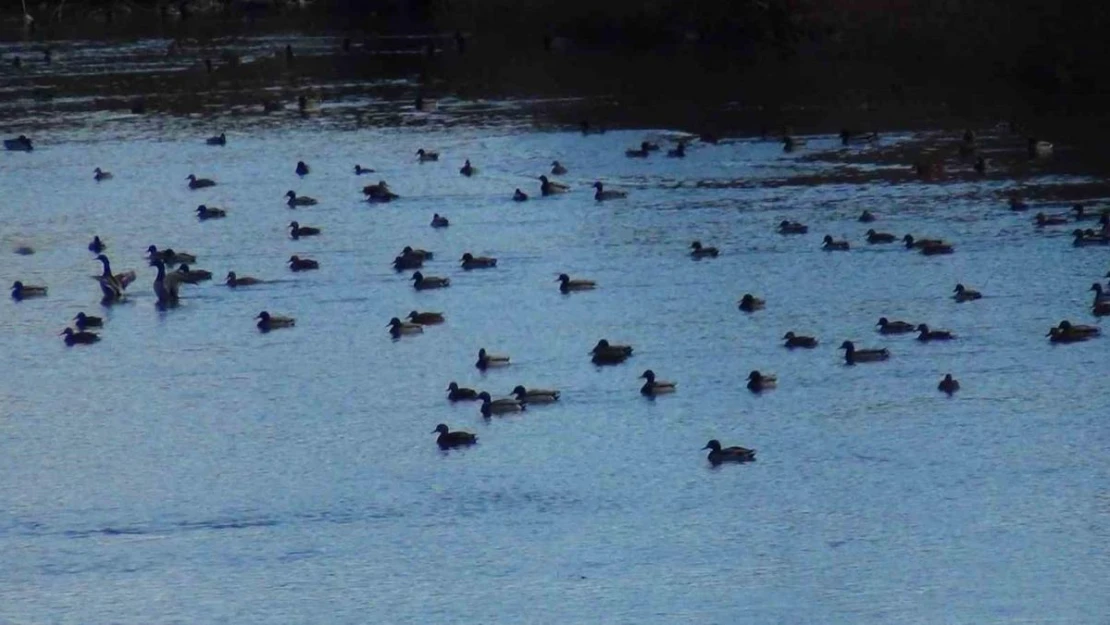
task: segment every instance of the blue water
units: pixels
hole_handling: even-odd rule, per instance
[[[0,304],[0,623],[852,623],[1098,623],[1110,612],[1104,584],[1110,572],[1110,472],[1106,340],[1054,347],[1043,336],[1060,318],[1090,324],[1088,287],[1110,268],[1105,248],[1073,249],[1064,232],[1040,232],[1000,200],[1013,182],[781,185],[789,177],[830,171],[802,156],[840,147],[833,137],[814,137],[800,154],[784,155],[773,141],[691,146],[688,159],[624,159],[622,150],[666,131],[627,131],[595,136],[533,130],[523,123],[457,124],[448,103],[421,123],[392,128],[337,128],[326,115],[276,124],[251,119],[181,122],[92,116],[94,124],[39,134],[31,154],[0,153],[3,278],[50,286],[46,299]],[[157,311],[143,252],[150,243],[196,254],[218,282],[185,288],[180,308]],[[452,380],[502,396],[516,385],[559,388],[560,402],[484,421],[473,403],[448,404],[444,388]],[[879,215],[876,230],[950,239],[957,253],[932,259],[893,246],[867,246],[855,217],[865,207]],[[139,271],[126,303],[102,310],[88,240],[104,237],[115,269]],[[405,244],[436,252],[424,273],[451,277],[450,289],[418,293],[389,263]],[[874,323],[883,315],[954,331],[958,341],[931,344],[876,334]],[[66,348],[57,334],[80,309],[107,318],[99,345]],[[709,438],[758,449],[757,463],[711,469],[700,449]],[[384,325],[413,309],[445,312],[448,323],[393,342]],[[600,337],[636,346],[627,365],[596,369],[587,353]],[[847,368],[837,347],[845,339],[892,350],[891,361]],[[570,168],[571,194],[540,199],[537,181],[555,158]],[[479,434],[474,448],[441,453],[430,430],[441,422]],[[679,384],[677,394],[648,401],[637,392],[646,367]],[[361,202],[360,186],[385,178],[402,199],[387,206]],[[252,318],[261,310],[297,317],[297,327],[260,335]],[[561,272],[598,281],[597,291],[561,296],[554,277]],[[779,375],[779,389],[754,397],[743,385],[750,369]],[[479,347],[512,356],[511,367],[482,374],[473,365]],[[630,192],[627,200],[597,205],[588,186],[596,179]],[[229,269],[273,282],[237,291],[217,284]],[[497,269],[463,272],[457,260],[465,251],[499,258]],[[788,330],[819,337],[818,349],[788,352],[779,338]],[[291,242],[285,226],[293,219],[324,230],[318,238]],[[957,305],[949,298],[957,281],[985,292],[983,301]],[[686,253],[692,239],[722,248],[720,258],[692,261]],[[292,253],[320,260],[318,272],[292,274],[284,264]],[[320,199],[318,206],[290,211],[281,197],[289,189]],[[822,253],[818,244],[825,233],[852,240],[850,253]],[[785,217],[810,224],[809,235],[781,237],[773,229]],[[745,291],[767,299],[767,309],[747,316],[735,307]],[[193,211],[201,203],[228,209],[228,219],[198,223]],[[946,371],[964,385],[953,399],[935,390]],[[218,180],[216,188],[190,192],[184,180],[189,173]],[[418,147],[441,150],[439,163],[416,163]],[[745,186],[698,189],[697,181],[738,181]],[[203,137],[228,132],[227,147],[207,147]],[[468,180],[457,173],[466,157],[481,171]],[[448,229],[429,228],[433,211],[452,219]],[[95,165],[115,173],[113,181],[93,182]],[[509,201],[515,186],[534,196],[527,204]],[[292,173],[298,159],[313,167],[303,181]],[[355,162],[381,173],[355,178]],[[36,249],[29,257],[8,253],[18,244]]]

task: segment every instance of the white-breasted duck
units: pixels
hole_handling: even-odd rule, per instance
[[[486,370],[490,368],[498,368],[510,365],[510,357],[506,355],[488,353],[484,348],[480,348],[475,366],[480,370]]]

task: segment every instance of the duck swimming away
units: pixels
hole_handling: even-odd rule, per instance
[[[237,276],[236,272],[233,271],[228,273],[224,283],[231,288],[261,284],[263,281],[252,277],[246,276],[241,277]]]
[[[47,296],[47,286],[26,285],[20,281],[15,281],[11,288],[11,295],[14,300],[21,301],[25,299],[43,297]]]
[[[953,378],[951,374],[947,374],[938,385],[938,390],[945,393],[950,396],[954,394],[960,387],[959,382]]]
[[[87,315],[83,312],[79,312],[74,318],[73,321],[79,330],[84,330],[91,327],[103,327],[103,319],[100,317]]]
[[[407,318],[414,323],[422,325],[432,325],[444,323],[445,319],[443,313],[437,312],[420,312],[413,310],[408,314]]]
[[[460,174],[466,177],[470,177],[477,173],[477,168],[473,167],[468,158],[460,169]]]

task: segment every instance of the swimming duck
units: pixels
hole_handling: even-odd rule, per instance
[[[1072,208],[1072,212],[1074,212],[1076,221],[1091,220],[1097,220],[1101,216],[1097,213],[1091,212],[1086,212],[1086,207],[1081,203],[1076,203]]]
[[[9,151],[22,151],[29,152],[33,150],[32,140],[24,135],[20,135],[16,138],[12,139],[5,139],[3,142],[5,149]]]
[[[466,159],[464,165],[460,169],[460,174],[466,177],[470,177],[476,173],[477,173],[477,168],[473,167],[469,159]]]
[[[867,242],[870,244],[883,244],[896,242],[897,238],[894,234],[877,232],[873,229],[869,229],[866,234],[867,236]]]
[[[91,316],[87,315],[82,311],[77,314],[73,319],[74,323],[79,330],[84,330],[91,327],[103,327],[103,318],[96,316]]]
[[[601,339],[591,351],[592,359],[593,364],[600,366],[605,365],[613,365],[622,363],[632,355],[633,348],[627,345],[611,344],[605,339]]]
[[[171,248],[159,251],[155,245],[150,245],[147,250],[148,256],[151,260],[159,260],[169,265],[185,263],[195,263],[197,259],[195,256],[187,253],[177,253]]]
[[[315,236],[320,234],[320,229],[315,227],[302,226],[296,221],[292,221],[289,225],[291,232],[291,238],[297,240],[302,237]]]
[[[746,312],[753,312],[764,308],[765,304],[765,300],[755,297],[749,293],[744,295],[739,302],[739,310]]]
[[[359,175],[375,173],[375,170],[370,168],[365,168],[358,164],[354,165],[354,174]]]
[[[478,353],[478,359],[475,365],[479,370],[485,370],[491,368],[496,368],[510,365],[510,357],[503,355],[496,355],[487,353],[485,349],[481,348]]]
[[[1036,226],[1041,227],[1060,225],[1065,225],[1070,222],[1066,216],[1055,215],[1049,216],[1042,212],[1038,212],[1034,219]]]
[[[368,185],[363,188],[363,192],[367,197],[367,201],[383,203],[391,201],[400,197],[389,189],[388,184],[383,179],[378,182],[380,183]]]
[[[101,254],[95,259],[101,262],[102,266],[102,274],[97,279],[101,287],[104,300],[109,302],[118,300],[122,297],[125,290],[137,277],[134,271],[129,271],[118,274],[112,274],[109,260],[105,255]]]
[[[937,239],[916,239],[912,234],[907,234],[903,237],[903,241],[907,249],[922,249],[926,247],[933,246],[944,245],[944,241]]]
[[[458,401],[469,401],[478,399],[478,392],[471,388],[459,387],[457,383],[452,381],[447,388],[448,394],[448,399],[453,402]]]
[[[30,298],[43,297],[47,295],[47,287],[43,286],[25,285],[20,281],[15,281],[12,286],[11,297],[18,301]]]
[[[197,178],[193,173],[186,177],[190,181],[188,185],[190,189],[200,189],[215,186],[216,182],[210,179],[202,178]]]
[[[723,463],[730,462],[741,463],[755,461],[756,450],[737,446],[722,448],[719,440],[713,439],[708,442],[701,450],[710,450],[707,458],[710,463],[715,466]]]
[[[300,258],[297,254],[290,257],[288,263],[292,271],[297,272],[312,270],[316,270],[320,267],[318,261],[307,258]]]
[[[546,196],[563,193],[569,191],[569,186],[559,182],[549,180],[546,175],[542,175],[538,178],[541,182],[541,195]]]
[[[422,268],[424,257],[419,255],[402,253],[402,254],[394,258],[393,265],[396,271],[401,271]]]
[[[615,190],[605,190],[602,183],[599,181],[593,184],[593,186],[596,190],[594,197],[597,202],[616,199],[622,199],[627,197],[627,192]]]
[[[831,235],[825,235],[823,242],[822,248],[827,251],[848,251],[850,248],[849,242],[845,240],[837,241],[832,238]]]
[[[255,278],[246,276],[242,277],[237,276],[236,272],[232,271],[227,274],[225,282],[226,285],[233,288],[260,284],[264,281]]]
[[[59,335],[65,336],[64,341],[67,346],[71,346],[79,344],[92,344],[100,341],[100,336],[92,332],[82,331],[75,332],[72,328],[67,328]]]
[[[436,427],[431,433],[438,433],[437,444],[442,450],[458,447],[469,446],[477,443],[477,437],[475,434],[463,431],[457,431],[451,432],[446,424],[440,423]]]
[[[410,246],[405,246],[402,251],[402,255],[409,256],[416,256],[424,260],[430,260],[434,257],[434,253],[423,249],[415,249]]]
[[[756,393],[775,388],[777,384],[777,376],[761,374],[758,370],[754,370],[749,373],[747,387],[751,392]]]
[[[1104,301],[1103,302],[1099,302],[1093,305],[1092,310],[1092,314],[1098,317],[1106,316],[1110,316],[1110,302]]]
[[[811,349],[817,347],[818,341],[813,337],[796,335],[793,331],[789,331],[784,335],[785,347],[793,349],[794,348],[802,348]]]
[[[212,277],[212,272],[205,270],[191,270],[188,264],[181,264],[176,272],[180,277],[181,281],[191,284],[197,284],[203,281],[210,280]]]
[[[88,250],[93,253],[99,254],[105,250],[107,246],[98,236],[94,236],[93,240],[88,244]]]
[[[398,317],[393,317],[387,325],[390,329],[390,333],[394,338],[398,338],[403,335],[407,335],[423,333],[423,326],[418,324],[402,322]]]
[[[287,199],[287,205],[291,207],[304,206],[311,206],[319,203],[316,199],[306,196],[297,196],[293,190],[289,190],[285,195]]]
[[[938,244],[927,245],[920,247],[920,254],[927,256],[954,254],[954,248],[951,244],[943,243]]]
[[[481,412],[483,416],[488,418],[493,414],[502,414],[516,412],[520,412],[526,410],[526,406],[515,398],[500,398],[496,400],[492,399],[488,392],[484,392],[478,393],[478,399],[482,401]]]
[[[540,389],[528,389],[520,384],[513,389],[512,393],[522,404],[541,403],[551,403],[557,401],[560,396],[560,392],[556,390]]]
[[[157,299],[158,306],[161,307],[175,306],[179,301],[179,295],[180,277],[174,274],[167,274],[164,262],[160,260],[156,260],[151,264],[157,269],[157,274],[153,284],[153,289]]]
[[[303,177],[309,174],[310,170],[308,166],[302,161],[298,161],[297,166],[296,164],[295,172],[298,176]]]
[[[512,197],[513,201],[518,202],[523,202],[529,199],[527,194],[526,194],[518,188],[516,188]]]
[[[220,135],[212,137],[206,139],[206,145],[221,146],[226,145],[226,138],[225,133],[221,133]]]
[[[408,314],[407,318],[414,323],[422,325],[431,325],[444,323],[445,319],[443,313],[437,312],[420,312],[413,310]]]
[[[654,396],[660,394],[673,393],[676,389],[676,383],[656,379],[655,373],[650,369],[645,371],[639,378],[647,380],[639,391],[646,396]]]
[[[420,271],[416,271],[412,277],[415,290],[425,290],[443,288],[447,287],[451,284],[449,278],[432,276],[424,276]]]
[[[694,240],[690,246],[691,252],[690,254],[692,258],[698,259],[706,257],[717,257],[719,254],[719,250],[715,247],[703,247],[702,242]]]
[[[1029,158],[1044,158],[1052,155],[1054,148],[1053,144],[1049,142],[1030,137],[1027,140],[1027,147]]]
[[[951,374],[946,374],[943,380],[938,385],[938,390],[947,394],[950,396],[959,390],[960,386],[959,382],[953,378]]]
[[[421,148],[416,153],[420,162],[438,161],[439,154],[436,152],[427,151]]]
[[[492,268],[497,266],[497,259],[490,257],[474,257],[470,252],[465,252],[461,259],[461,265],[463,269],[467,270],[483,268]]]
[[[1067,320],[1062,320],[1058,325],[1056,329],[1063,333],[1068,334],[1079,335],[1087,337],[1093,337],[1101,334],[1100,328],[1088,325],[1073,325]]]
[[[917,329],[919,335],[916,339],[922,342],[926,342],[940,340],[951,340],[956,337],[949,331],[943,330],[930,330],[926,324],[918,324]]]
[[[447,218],[435,213],[431,222],[431,227],[436,228],[444,228],[450,226],[449,221]]]
[[[639,149],[629,149],[625,151],[626,157],[633,158],[646,158],[650,154],[650,150],[648,148],[648,141],[643,141]]]
[[[876,217],[868,210],[863,210],[857,220],[862,223],[870,223],[876,221]]]
[[[565,273],[559,275],[556,281],[560,283],[560,292],[567,293],[574,291],[593,290],[596,286],[596,282],[591,280],[581,279],[572,279]]]
[[[808,226],[801,223],[787,220],[783,220],[779,225],[778,230],[779,233],[788,235],[793,234],[804,234],[808,232]]]
[[[109,172],[104,171],[98,167],[94,169],[94,179],[99,182],[100,181],[110,179],[114,176]]]
[[[551,165],[552,169],[551,170],[552,175],[560,176],[566,174],[568,170],[557,160],[554,160]]]
[[[1104,291],[1103,286],[1099,283],[1093,283],[1089,290],[1095,292],[1094,303],[1096,305],[1100,303],[1110,301],[1110,292]]]
[[[256,318],[258,321],[257,326],[260,331],[264,332],[268,332],[273,329],[286,328],[295,326],[295,318],[273,315],[266,311],[262,311]]]
[[[684,158],[686,154],[686,145],[684,141],[680,141],[675,148],[668,150],[667,157],[672,158]]]
[[[1096,233],[1094,230],[1088,229],[1086,230],[1076,229],[1072,231],[1074,236],[1073,245],[1076,247],[1097,246],[1110,245],[1110,237]]]
[[[1093,337],[1086,334],[1064,331],[1057,327],[1052,327],[1047,335],[1050,339],[1050,343],[1062,343],[1064,344],[1082,342]]]
[[[957,284],[954,290],[954,294],[953,298],[958,302],[965,302],[983,298],[980,292],[966,288],[963,284]]]
[[[844,341],[839,349],[845,349],[845,356],[846,364],[853,365],[857,362],[870,362],[887,360],[890,356],[889,352],[886,348],[878,349],[869,349],[857,350],[852,341]]]
[[[890,321],[885,317],[881,317],[878,321],[879,332],[882,334],[902,334],[916,331],[917,327],[913,324],[902,321]]]
[[[197,207],[196,211],[198,219],[202,221],[213,219],[226,218],[226,210],[214,207],[210,208],[202,204]]]

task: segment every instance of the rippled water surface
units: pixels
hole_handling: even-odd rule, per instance
[[[936,183],[897,179],[837,183],[835,165],[806,158],[816,152],[845,150],[834,137],[811,137],[805,150],[786,156],[777,143],[748,140],[691,147],[687,159],[625,159],[622,152],[647,136],[668,146],[669,130],[620,131],[597,136],[531,129],[525,102],[446,101],[427,115],[390,103],[399,125],[338,124],[339,113],[176,120],[102,112],[34,134],[34,153],[0,153],[3,277],[50,286],[48,298],[0,304],[0,623],[689,623],[1096,623],[1106,619],[1110,509],[1105,340],[1054,347],[1043,336],[1061,318],[1090,324],[1088,287],[1110,268],[1106,248],[1073,249],[1065,232],[1038,231],[1000,198],[1017,184],[1005,176]],[[158,312],[142,253],[151,244],[197,254],[199,268],[267,278],[271,283],[237,291],[212,282],[185,290],[180,308]],[[443,390],[451,380],[502,395],[518,384],[561,389],[561,401],[484,421],[473,403],[448,404]],[[867,246],[855,217],[864,207],[878,214],[877,230],[943,238],[957,245],[953,256],[927,258],[898,246]],[[88,239],[103,236],[115,269],[139,271],[126,303],[102,310]],[[450,289],[418,293],[389,263],[405,244],[436,252],[424,273],[451,277]],[[874,323],[883,315],[952,330],[959,340],[932,344],[876,334]],[[78,310],[106,316],[101,344],[66,349],[57,334]],[[699,449],[711,438],[758,449],[758,462],[712,469]],[[384,323],[413,309],[445,312],[448,322],[393,342]],[[602,337],[636,346],[635,356],[624,366],[596,369],[587,352]],[[443,454],[429,432],[439,422],[478,433],[477,447]],[[846,339],[892,351],[889,362],[846,367],[836,346]],[[570,169],[571,194],[540,199],[537,180],[557,158]],[[678,383],[678,393],[652,401],[640,396],[638,376],[646,367]],[[361,202],[360,187],[384,177],[403,198],[386,206]],[[297,327],[260,335],[251,320],[261,309],[297,317]],[[553,279],[562,272],[599,281],[594,292],[561,296]],[[512,355],[511,367],[482,374],[473,365],[479,347]],[[756,397],[743,384],[752,368],[779,375],[779,389]],[[817,350],[788,352],[779,339],[788,329],[820,338]],[[598,204],[587,186],[596,179],[630,192],[627,200]],[[465,251],[499,258],[497,269],[463,272],[456,261]],[[283,263],[292,253],[320,260],[318,272],[292,274]],[[958,281],[985,292],[980,302],[956,305],[949,296]],[[721,257],[696,262],[686,255],[692,239],[722,248]],[[319,238],[291,241],[285,227],[292,220],[324,229]],[[809,223],[810,234],[783,238],[773,229],[784,217]],[[745,291],[767,298],[767,309],[745,316],[735,305]],[[289,210],[281,196],[289,189],[321,200],[316,207]],[[227,208],[227,220],[198,222],[193,210],[200,203]],[[938,394],[935,383],[948,371],[964,384],[954,399]],[[849,254],[820,251],[825,233],[852,240]],[[189,173],[218,180],[213,189],[189,191]],[[413,154],[420,147],[441,151],[440,162],[419,164]],[[206,147],[203,138],[227,131],[227,147]],[[466,157],[481,169],[472,179],[457,173]],[[447,230],[428,227],[435,211],[451,218]],[[527,204],[508,200],[516,186],[534,196]],[[115,173],[111,181],[92,180],[95,165]],[[292,172],[298,159],[313,167],[304,180]],[[888,134],[885,147],[922,138]],[[378,105],[345,108],[346,121]],[[380,172],[356,178],[355,162]],[[1055,176],[1027,182],[1084,182]]]

